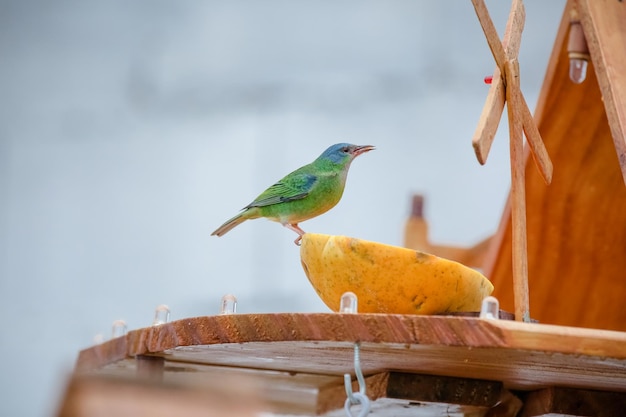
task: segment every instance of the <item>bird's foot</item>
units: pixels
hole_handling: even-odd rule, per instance
[[[294,242],[297,246],[301,245],[302,236],[306,233],[298,226],[297,222],[293,224],[284,224],[284,226],[298,234],[298,238],[295,239]]]

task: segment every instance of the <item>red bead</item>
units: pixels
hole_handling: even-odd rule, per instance
[[[493,76],[489,75],[487,76],[485,76],[484,80],[485,84],[492,84]]]

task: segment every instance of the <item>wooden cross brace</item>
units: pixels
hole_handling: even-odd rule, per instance
[[[473,147],[480,163],[484,164],[495,135],[506,101],[509,125],[511,168],[512,245],[513,249],[512,254],[515,312],[516,320],[530,321],[528,287],[525,191],[525,164],[523,142],[523,132],[525,132],[531,153],[542,176],[547,184],[551,183],[552,173],[552,165],[536,124],[520,89],[518,55],[525,18],[525,12],[522,0],[513,0],[503,41],[499,37],[483,0],[471,0],[497,65],[493,75],[493,81],[473,139]]]

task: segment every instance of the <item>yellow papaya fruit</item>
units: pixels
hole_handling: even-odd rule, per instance
[[[439,314],[456,312],[479,311],[483,299],[494,291],[491,282],[479,272],[458,263],[429,254],[405,248],[343,236],[307,233],[302,236],[300,255],[303,268],[310,282],[325,304],[334,311],[338,311],[342,294],[350,290],[358,296],[358,312],[365,313],[415,314]]]

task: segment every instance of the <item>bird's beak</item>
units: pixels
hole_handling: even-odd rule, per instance
[[[375,149],[375,146],[369,145],[364,145],[362,146],[358,146],[354,149],[352,153],[354,156],[355,157],[366,152],[370,151]]]

